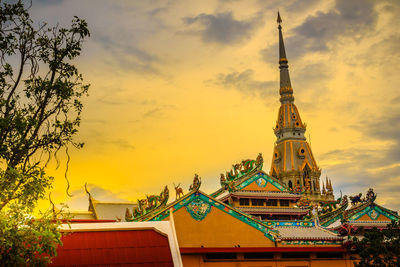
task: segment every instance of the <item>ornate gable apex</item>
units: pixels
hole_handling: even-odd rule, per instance
[[[347,210],[345,215],[345,219],[349,221],[386,221],[390,222],[392,220],[400,220],[400,216],[394,211],[385,208],[373,202],[371,203],[366,203],[362,205],[359,207],[353,209]]]
[[[270,176],[261,170],[255,172],[250,175],[237,180],[232,183],[229,187],[221,188],[210,195],[213,197],[220,199],[225,199],[231,192],[235,192],[245,190],[260,191],[269,192],[273,191],[280,192],[285,192],[292,193],[292,191],[285,185],[275,178]]]
[[[244,190],[265,191],[271,191],[290,192],[289,188],[288,188],[282,183],[278,180],[268,175],[263,171],[260,171],[250,176],[243,180],[234,187],[238,190]]]
[[[272,227],[267,226],[261,222],[252,218],[252,217],[222,202],[199,190],[198,191],[194,191],[177,200],[147,217],[144,221],[162,221],[169,217],[171,211],[174,213],[184,208],[189,212],[194,220],[201,221],[205,218],[212,209],[217,209],[231,216],[264,233],[266,237],[273,241],[277,238],[278,234]]]

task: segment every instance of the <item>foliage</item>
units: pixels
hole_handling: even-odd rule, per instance
[[[373,266],[400,266],[400,222],[393,221],[389,224],[387,229],[380,230],[375,228],[370,231],[365,231],[363,238],[360,239],[354,236],[352,240],[352,250],[359,255],[360,259],[359,263],[354,263],[356,267]]]
[[[50,256],[54,255],[55,244],[60,243],[60,237],[47,215],[34,221],[27,219],[38,201],[52,185],[53,177],[46,174],[46,167],[51,158],[57,158],[57,151],[65,148],[69,161],[68,144],[80,148],[84,145],[74,141],[80,122],[80,117],[83,106],[81,100],[87,93],[89,86],[84,84],[81,75],[71,61],[80,55],[84,39],[90,35],[85,21],[75,16],[70,27],[66,28],[58,26],[48,27],[46,23],[34,24],[29,14],[29,8],[20,1],[13,4],[4,3],[0,0],[0,228],[0,262],[19,262],[25,260],[26,264],[37,265],[42,253],[46,253]]]
[[[27,215],[28,211],[21,212],[24,207],[20,205],[12,204],[7,210],[0,213],[0,266],[21,266],[25,265],[34,266],[44,266],[50,262],[51,257],[56,256],[56,247],[61,244],[61,235],[58,229],[59,223],[55,222],[52,212],[48,212],[42,215],[40,219],[35,220],[31,216]]]

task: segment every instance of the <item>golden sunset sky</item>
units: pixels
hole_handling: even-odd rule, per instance
[[[391,209],[400,210],[400,1],[337,0],[237,1],[232,0],[194,1],[178,0],[174,1],[34,0],[31,13],[35,21],[47,21],[51,24],[67,25],[75,15],[87,20],[92,35],[84,45],[81,57],[75,62],[90,87],[90,96],[85,99],[81,127],[76,140],[86,142],[82,150],[70,149],[71,159],[68,174],[73,197],[67,197],[64,176],[66,156],[60,156],[62,163],[58,171],[51,167],[48,172],[56,176],[52,196],[55,203],[67,202],[72,210],[86,210],[88,203],[83,187],[86,181],[95,199],[106,201],[134,200],[147,194],[157,194],[166,184],[173,191],[173,183],[180,183],[186,193],[195,173],[202,177],[202,190],[209,194],[219,188],[219,174],[231,169],[231,165],[244,159],[255,158],[260,151],[264,157],[264,171],[269,172],[275,138],[272,128],[275,124],[279,105],[278,35],[276,15],[279,8],[283,21],[283,31],[296,104],[302,118],[308,125],[306,134],[324,178],[327,174],[332,181],[336,195],[365,193],[370,186],[378,195],[377,202]],[[49,202],[42,202],[40,206],[47,207]]]

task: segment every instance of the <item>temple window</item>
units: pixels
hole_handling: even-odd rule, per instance
[[[206,255],[205,253],[205,258],[209,260],[230,259],[236,259],[237,257],[236,253],[207,253]]]
[[[343,258],[343,254],[339,252],[321,252],[323,253],[318,253],[316,254],[317,258]]]
[[[265,203],[264,199],[252,199],[251,202],[252,202],[252,206],[264,206],[264,201]]]
[[[244,259],[273,259],[274,257],[274,253],[270,252],[253,252],[251,253],[244,253]]]
[[[281,198],[280,202],[280,206],[288,207],[289,205],[289,200],[282,200]]]
[[[266,205],[269,206],[277,206],[278,204],[278,203],[277,199],[271,199],[267,200],[267,201]]]
[[[289,181],[288,184],[289,188],[293,188],[293,186],[292,181]]]
[[[239,201],[240,205],[243,206],[249,206],[249,199],[241,198]]]
[[[301,258],[305,259],[310,257],[309,253],[301,252],[288,252],[286,253],[282,253],[281,257],[284,258],[288,258],[293,259],[297,258],[297,259]]]

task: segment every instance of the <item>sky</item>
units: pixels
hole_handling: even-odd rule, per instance
[[[245,1],[225,0],[177,1],[33,0],[31,14],[35,21],[46,21],[51,25],[68,25],[75,15],[88,21],[91,36],[84,44],[81,56],[74,62],[90,85],[90,96],[85,99],[81,127],[76,139],[86,144],[82,150],[70,150],[71,160],[67,171],[73,197],[67,197],[64,175],[66,164],[65,154],[60,156],[62,164],[58,170],[51,166],[47,172],[55,176],[52,198],[55,203],[67,203],[72,210],[86,210],[89,204],[83,188],[86,182],[94,198],[103,201],[135,201],[146,194],[157,194],[168,184],[172,196],[174,183],[180,184],[186,193],[196,172],[202,177],[202,190],[210,194],[219,188],[219,174],[229,170],[234,163],[264,154],[264,171],[269,172],[275,137],[272,129],[276,122],[279,105],[278,34],[276,18],[278,8],[281,14],[284,38],[296,104],[303,120],[308,125],[306,134],[323,177],[327,175],[332,181],[335,194],[355,195],[372,187],[378,195],[377,202],[391,209],[400,210],[400,55],[400,2],[395,0],[374,1],[362,0],[329,0]]]

